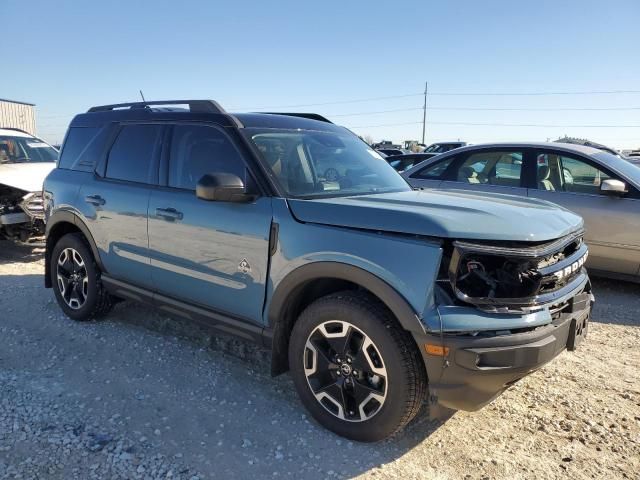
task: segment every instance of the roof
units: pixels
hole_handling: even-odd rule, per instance
[[[13,100],[0,98],[0,102],[5,102],[19,104],[31,106],[35,106],[35,104],[31,103],[24,102],[20,101]]]
[[[21,137],[25,137],[32,138],[33,136],[29,134],[28,133],[17,129],[8,128],[0,128],[0,135],[4,136]]]
[[[226,127],[249,128],[255,127],[289,129],[300,129],[333,132],[344,132],[345,128],[334,124],[316,114],[284,113],[243,113],[231,114],[227,112],[214,102],[209,106],[206,101],[192,100],[188,101],[170,101],[166,104],[175,104],[190,103],[200,108],[193,109],[151,107],[147,108],[145,103],[149,105],[161,105],[165,102],[138,102],[130,104],[108,105],[93,107],[87,112],[76,115],[73,119],[70,126],[75,127],[92,127],[101,126],[107,123],[117,121],[144,121],[148,120],[185,122],[210,122]],[[127,108],[130,105],[134,107]]]
[[[546,142],[499,142],[497,143],[480,143],[461,147],[442,154],[440,155],[456,154],[472,150],[483,148],[543,148],[561,150],[569,152],[577,152],[586,155],[593,155],[603,151],[598,149],[581,145],[564,143]]]

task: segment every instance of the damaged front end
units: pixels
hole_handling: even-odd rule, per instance
[[[40,192],[29,193],[19,189],[0,184],[0,236],[20,244],[31,246],[44,246],[45,223],[44,218],[43,198]]]
[[[531,244],[523,242],[489,242],[479,243],[464,241],[453,241],[450,250],[450,259],[446,276],[449,284],[448,288],[458,301],[473,305],[486,312],[495,313],[530,313],[549,307],[552,312],[560,310],[572,297],[588,288],[589,279],[584,268],[588,253],[587,247],[583,240],[583,231],[578,231],[563,238],[549,242]]]

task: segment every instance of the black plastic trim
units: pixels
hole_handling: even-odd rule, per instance
[[[245,319],[181,301],[131,284],[111,277],[107,275],[102,275],[102,281],[109,292],[116,296],[151,304],[167,313],[177,315],[188,320],[198,322],[226,333],[261,344],[263,343],[262,338],[263,326]]]

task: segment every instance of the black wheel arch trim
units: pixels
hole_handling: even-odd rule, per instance
[[[287,321],[287,309],[291,303],[296,301],[297,292],[310,282],[316,280],[327,279],[344,280],[355,284],[367,290],[381,301],[392,313],[404,329],[410,332],[414,332],[424,335],[426,330],[420,318],[404,297],[393,287],[377,276],[361,268],[349,264],[337,262],[315,262],[297,268],[291,272],[280,282],[273,295],[269,307],[267,318],[268,323],[263,334],[266,342],[270,341],[272,350],[272,374],[276,375],[287,371],[287,351],[291,325]]]
[[[67,223],[71,224],[81,231],[87,241],[96,262],[101,271],[105,272],[95,241],[92,236],[89,229],[79,216],[72,212],[65,210],[59,210],[52,215],[48,220],[46,226],[46,240],[45,263],[45,288],[52,288],[52,280],[50,277],[50,267],[51,255],[54,245],[50,245],[50,234],[56,225],[63,223]]]

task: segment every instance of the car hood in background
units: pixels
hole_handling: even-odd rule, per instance
[[[293,214],[299,221],[337,226],[448,238],[511,241],[548,241],[569,234],[582,227],[582,217],[549,202],[507,195],[431,189],[427,191],[417,191],[307,200],[290,199],[289,204]]]
[[[19,189],[28,192],[34,192],[41,191],[43,186],[44,181],[47,176],[56,166],[56,162],[35,162],[33,163],[6,163],[0,164],[0,184]]]

